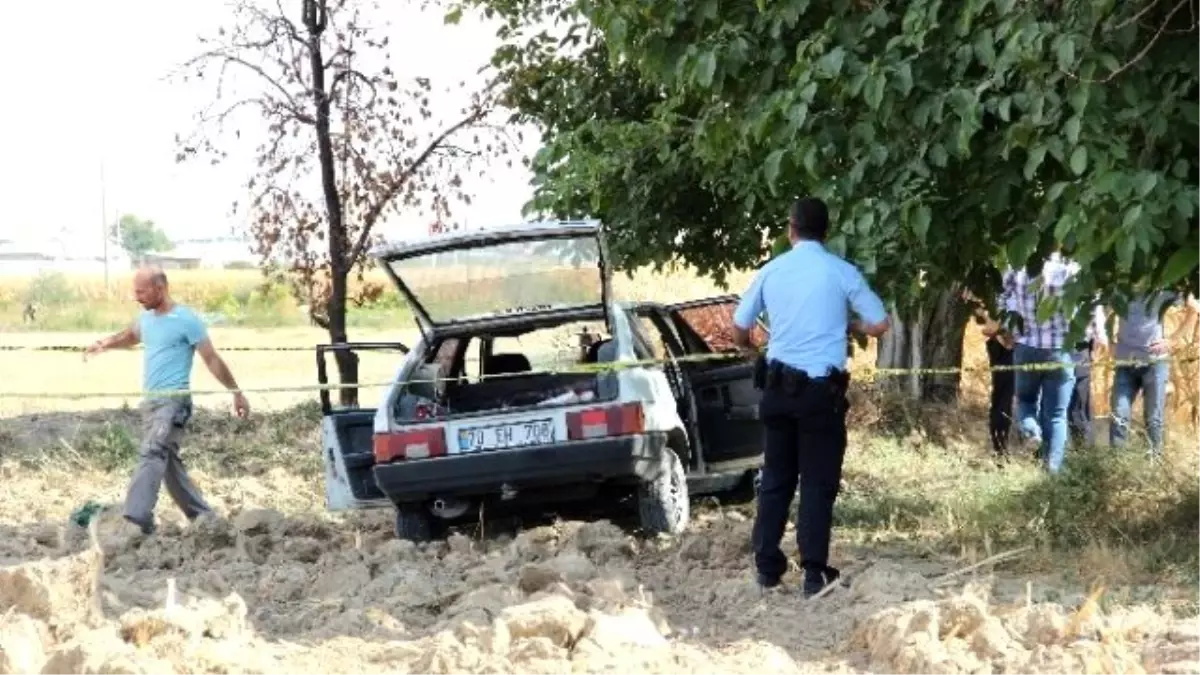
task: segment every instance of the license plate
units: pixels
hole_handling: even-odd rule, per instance
[[[554,442],[554,425],[552,419],[540,419],[497,425],[466,428],[458,431],[458,444],[460,452],[503,449],[545,444]]]

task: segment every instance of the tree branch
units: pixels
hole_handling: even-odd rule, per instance
[[[1155,34],[1143,48],[1129,61],[1112,72],[1103,79],[1095,80],[1086,80],[1075,74],[1063,71],[1068,77],[1079,81],[1094,84],[1101,84],[1108,83],[1143,59],[1167,31],[1167,27],[1176,14],[1185,6],[1190,6],[1191,0],[1180,0],[1167,15]]]
[[[347,68],[336,72],[330,81],[329,90],[329,96],[332,100],[336,98],[336,89],[339,83],[347,82],[350,80],[358,80],[367,85],[371,93],[370,100],[362,106],[368,108],[373,105],[377,97],[377,90],[375,84],[365,75],[355,69]]]
[[[375,222],[392,200],[407,183],[414,173],[422,167],[425,163],[441,146],[452,135],[483,118],[488,110],[481,104],[473,110],[470,114],[446,129],[432,140],[408,167],[395,178],[371,208],[364,214],[362,231],[350,252],[349,264],[353,264],[362,253]]]
[[[294,98],[283,85],[266,73],[262,67],[249,62],[238,56],[228,53],[223,50],[213,50],[200,55],[186,62],[184,68],[193,67],[200,62],[211,59],[216,59],[222,61],[222,70],[230,64],[239,65],[255,73],[268,83],[283,96],[290,113],[298,120],[306,124],[312,124],[316,121],[310,116],[303,113],[296,103]]]

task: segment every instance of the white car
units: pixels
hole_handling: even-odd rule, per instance
[[[753,363],[716,341],[712,325],[696,327],[694,316],[730,323],[736,295],[672,305],[614,300],[601,226],[593,221],[527,223],[505,229],[443,235],[415,244],[387,246],[373,252],[411,308],[422,336],[410,349],[378,408],[335,409],[322,391],[322,439],[328,509],[338,511],[386,506],[396,508],[396,535],[418,541],[439,536],[447,523],[507,505],[592,499],[606,492],[635,497],[641,526],[648,533],[678,533],[689,523],[689,496],[743,487],[761,466],[762,434],[757,418],[758,391],[752,385]],[[396,344],[319,345],[318,374],[325,384],[324,354],[335,349],[405,348]]]

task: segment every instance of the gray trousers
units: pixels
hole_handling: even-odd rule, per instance
[[[180,442],[192,413],[192,401],[187,397],[148,399],[139,406],[143,422],[143,435],[138,465],[128,488],[124,510],[125,518],[140,526],[147,533],[154,530],[154,512],[160,488],[165,481],[167,492],[189,520],[211,510],[199,490],[189,477],[180,456]]]

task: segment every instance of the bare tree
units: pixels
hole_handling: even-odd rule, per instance
[[[390,214],[409,209],[447,214],[451,200],[470,202],[463,190],[462,173],[504,153],[510,147],[503,131],[487,122],[495,107],[490,83],[471,94],[469,103],[451,120],[434,119],[431,100],[433,87],[428,78],[417,76],[402,82],[389,63],[387,37],[366,22],[365,15],[379,16],[379,7],[364,0],[285,0],[241,0],[234,6],[232,21],[214,37],[200,39],[205,51],[183,64],[183,78],[213,81],[214,102],[197,113],[197,128],[187,137],[177,137],[180,161],[203,156],[216,164],[230,156],[225,144],[241,140],[243,124],[266,134],[255,147],[256,170],[246,183],[251,196],[247,208],[258,253],[266,261],[277,258],[289,261],[294,294],[309,307],[311,321],[327,330],[333,343],[347,341],[346,306],[377,296],[381,289],[362,284],[358,293],[350,294],[350,274],[355,271],[362,282],[367,248],[376,240],[375,226]],[[357,384],[357,359],[349,352],[336,353],[341,384]],[[341,389],[341,402],[350,406],[358,400],[356,388]],[[473,138],[465,147],[456,143],[467,133]],[[236,83],[249,80],[248,89]]]

